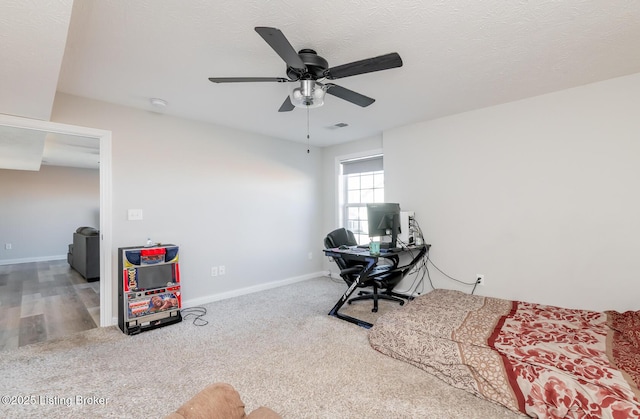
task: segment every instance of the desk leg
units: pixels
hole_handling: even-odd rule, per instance
[[[339,310],[353,293],[356,289],[359,283],[359,278],[351,284],[351,285],[345,292],[340,299],[328,314],[346,321],[348,321],[357,325],[369,329],[374,325],[364,321],[353,317],[341,314],[338,312]]]

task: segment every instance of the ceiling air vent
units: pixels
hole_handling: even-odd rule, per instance
[[[331,129],[333,130],[343,128],[348,126],[348,124],[346,123],[338,123],[336,124],[328,127],[326,128]]]

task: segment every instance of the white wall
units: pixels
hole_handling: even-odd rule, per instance
[[[59,259],[66,259],[69,244],[73,243],[73,233],[80,226],[99,227],[99,170],[48,166],[42,165],[40,171],[0,170],[0,264],[5,264]],[[6,244],[11,244],[11,249],[6,249]]]
[[[323,158],[322,162],[323,172],[323,212],[322,237],[318,244],[323,249],[323,240],[327,233],[339,227],[337,181],[336,176],[339,174],[337,165],[339,159],[352,158],[369,155],[373,152],[381,153],[382,147],[382,137],[381,135],[334,146],[323,148]],[[325,257],[324,266],[324,270],[335,272],[337,275],[338,270],[334,263]]]
[[[476,291],[481,294],[572,307],[627,310],[639,308],[640,282],[638,263],[640,252],[640,113],[640,73],[529,99],[394,129],[383,134],[386,201],[401,203],[403,209],[414,210],[428,240],[432,245],[431,256],[436,265],[452,276],[471,282],[476,274],[484,274],[486,285]],[[436,287],[470,289],[458,286],[431,269]]]
[[[307,154],[305,145],[154,113],[137,110],[59,93],[56,97],[52,115],[53,121],[112,131],[113,187],[113,273],[117,275],[117,247],[145,244],[146,238],[165,243],[175,243],[181,247],[181,267],[183,298],[187,303],[210,301],[221,295],[278,281],[289,280],[320,272],[322,264],[320,221],[322,216],[321,195],[321,152],[315,147]],[[143,221],[127,221],[127,212],[129,208],[143,209]],[[210,277],[211,267],[225,265],[225,276]],[[114,295],[118,295],[116,278],[112,278]]]

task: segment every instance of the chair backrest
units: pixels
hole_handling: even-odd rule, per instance
[[[358,244],[352,231],[343,228],[339,228],[327,234],[324,241],[325,248],[329,249],[332,248],[337,248],[342,245],[350,246],[354,246]],[[361,269],[363,266],[361,262],[353,261],[349,261],[339,258],[332,258],[342,272],[346,269],[358,267]],[[354,272],[346,273],[341,273],[341,276],[349,286],[357,276],[357,271]]]
[[[350,246],[354,246],[358,244],[352,231],[348,230],[345,228],[339,228],[327,234],[324,243],[326,248],[336,248],[342,245]]]

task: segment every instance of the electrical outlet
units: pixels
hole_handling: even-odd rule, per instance
[[[218,274],[221,275],[225,275],[226,271],[226,269],[225,265],[220,265],[218,268]]]
[[[12,248],[12,244],[10,243],[6,243],[5,246],[5,250],[11,250]]]
[[[309,252],[308,255],[308,260],[312,260],[313,258],[313,252]]]
[[[214,277],[218,275],[218,267],[212,267],[211,270],[211,276]]]
[[[484,279],[484,275],[482,274],[477,274],[476,277],[476,284],[479,285],[485,285]]]

